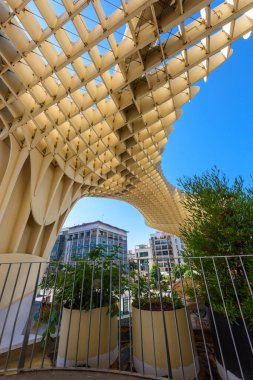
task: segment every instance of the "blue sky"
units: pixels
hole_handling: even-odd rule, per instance
[[[251,183],[251,175],[253,175],[253,37],[247,40],[240,39],[233,46],[234,52],[228,60],[214,72],[210,74],[207,83],[200,82],[200,91],[192,101],[183,107],[184,112],[181,118],[174,126],[174,130],[170,136],[163,156],[162,167],[166,177],[172,184],[176,184],[178,178],[185,175],[190,176],[200,173],[216,165],[232,179],[238,175],[242,175],[247,184]],[[129,231],[128,245],[131,249],[134,245],[148,242],[148,237],[154,230],[145,226],[143,216],[132,206],[120,201],[94,198],[86,198],[80,200],[73,209],[66,220],[65,226],[69,226],[98,219],[125,229]]]
[[[241,174],[245,179],[246,183],[250,184],[250,176],[253,172],[253,37],[247,40],[241,39],[233,44],[233,55],[215,71],[211,73],[206,83],[199,81],[200,91],[191,102],[183,107],[184,113],[174,126],[174,130],[170,136],[163,155],[162,166],[167,179],[176,184],[177,179],[183,175],[192,176],[216,165],[231,178]]]

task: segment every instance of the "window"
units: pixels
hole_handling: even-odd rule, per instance
[[[148,252],[140,252],[140,257],[147,257],[148,256]]]

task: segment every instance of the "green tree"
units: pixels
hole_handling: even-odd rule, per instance
[[[187,278],[192,276],[192,275],[189,264],[187,263],[180,263],[182,264],[177,264],[173,265],[171,273],[172,278],[175,280],[182,278]]]
[[[160,269],[157,263],[158,262],[154,262],[151,267],[150,270],[150,283],[156,287],[157,287],[158,281],[158,280],[162,280],[162,276],[160,272]]]
[[[205,273],[206,282],[203,275],[198,279],[203,293],[208,299],[206,284],[210,293],[212,305],[216,311],[224,312],[226,308],[231,319],[235,321],[240,317],[240,305],[244,316],[253,322],[253,302],[250,289],[253,283],[253,258],[245,255],[253,254],[253,189],[245,187],[243,179],[239,176],[231,183],[226,176],[215,167],[213,169],[193,178],[185,177],[179,181],[179,185],[183,188],[185,196],[181,200],[188,216],[181,227],[181,236],[186,246],[185,256],[191,259],[192,268],[199,273]],[[243,262],[237,255],[244,255]],[[248,276],[249,284],[246,280],[245,270]],[[210,256],[218,257],[213,261]],[[233,256],[227,259],[223,256]],[[202,261],[198,258],[205,257]]]

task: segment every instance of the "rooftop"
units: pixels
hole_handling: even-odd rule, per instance
[[[129,232],[121,228],[111,225],[107,223],[105,223],[99,220],[91,222],[87,223],[84,223],[77,225],[65,228],[64,230],[67,231],[72,230],[76,228],[85,227],[90,227],[94,225],[100,225],[108,228],[112,228],[117,230],[121,232],[127,233]]]

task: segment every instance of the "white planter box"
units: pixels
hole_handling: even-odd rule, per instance
[[[133,337],[133,354],[134,366],[137,372],[142,373],[144,365],[144,371],[145,375],[164,376],[168,375],[166,349],[164,335],[164,329],[161,311],[153,311],[151,316],[151,311],[141,310],[141,327],[140,325],[140,310],[133,307],[132,310]],[[165,311],[165,320],[173,378],[175,380],[180,380],[184,377],[182,373],[184,370],[184,376],[185,380],[193,380],[196,376],[195,368],[198,373],[199,367],[198,360],[195,351],[195,344],[192,332],[191,335],[194,353],[194,358],[192,352],[191,343],[188,330],[186,313],[184,308],[176,310],[176,313],[181,351],[183,371],[181,366],[177,330],[174,311]],[[143,351],[143,364],[142,361],[142,349]],[[142,327],[142,341],[141,338],[141,329]],[[152,318],[153,320],[153,330],[152,327]],[[195,359],[195,366],[194,365],[194,359]]]
[[[101,329],[99,332],[99,323],[100,309],[98,308],[91,310],[91,314],[90,333],[89,330],[89,324],[90,312],[75,310],[73,309],[71,314],[70,309],[63,308],[60,332],[59,344],[57,360],[57,367],[70,367],[80,365],[91,367],[107,368],[118,358],[118,332],[117,315],[110,319],[108,312],[108,307],[103,307],[101,310]],[[109,337],[109,322],[111,325],[111,332]],[[110,337],[110,356],[109,353],[109,339]],[[99,350],[99,364],[98,361],[98,348]],[[80,322],[80,331],[79,328],[79,320]],[[109,361],[109,355],[110,357],[110,364]]]

